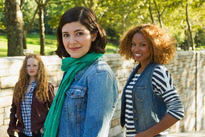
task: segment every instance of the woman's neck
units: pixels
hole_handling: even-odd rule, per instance
[[[140,67],[137,71],[137,74],[141,74],[146,67],[149,63],[140,63]]]
[[[29,80],[29,85],[33,83],[32,82],[36,81],[36,77],[30,77]]]

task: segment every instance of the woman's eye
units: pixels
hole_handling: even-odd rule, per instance
[[[140,44],[140,46],[146,46],[146,44]]]
[[[82,32],[78,32],[76,35],[79,36],[84,34]]]
[[[131,43],[131,46],[136,46],[136,44],[135,43]]]
[[[70,35],[66,34],[63,34],[63,37],[68,37]]]

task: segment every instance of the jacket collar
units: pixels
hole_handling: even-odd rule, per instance
[[[88,66],[87,66],[81,70],[75,75],[74,79],[77,81],[84,75],[89,67],[93,64],[99,60],[103,59],[101,58],[98,59],[93,62],[93,63]]]

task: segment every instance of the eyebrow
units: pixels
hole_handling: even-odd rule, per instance
[[[84,29],[83,29],[78,29],[73,32],[84,31]],[[66,30],[65,32],[61,32],[64,33],[68,33]]]

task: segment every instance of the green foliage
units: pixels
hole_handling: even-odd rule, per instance
[[[205,46],[205,29],[199,29],[198,32],[197,31],[194,39],[196,44],[196,47],[200,47]]]
[[[105,30],[108,36],[109,42],[117,46],[118,46],[120,37],[130,28],[137,25],[143,24],[152,23],[151,16],[149,9],[151,7],[154,23],[158,26],[160,26],[159,17],[158,12],[159,12],[163,26],[163,28],[173,35],[177,40],[179,46],[186,43],[186,36],[185,31],[187,31],[186,12],[186,0],[122,0],[59,0],[50,0],[44,10],[45,14],[45,33],[55,35],[56,31],[61,15],[66,11],[71,8],[75,6],[84,6],[92,9],[96,14],[98,21]],[[196,46],[201,47],[199,46],[204,44],[204,33],[200,32],[205,29],[205,0],[188,0],[189,8],[189,18],[191,25],[192,32],[195,42]],[[24,27],[28,27],[30,22],[32,19],[35,12],[37,6],[35,0],[26,0],[23,7],[22,12],[23,10]],[[0,31],[5,31],[4,2],[6,0],[0,0]],[[32,39],[28,36],[27,40],[28,44],[32,44],[37,45],[33,47],[38,47],[39,43],[39,36],[35,34],[36,38],[32,38]],[[38,16],[36,16],[30,32],[39,33]],[[46,44],[56,45],[56,41],[48,40],[48,42],[46,38]],[[49,48],[53,50],[54,45]]]
[[[27,49],[29,49],[33,50],[34,53],[40,54],[40,43],[39,34],[27,34]],[[56,36],[54,35],[46,35],[45,38],[45,44],[46,42],[45,49],[45,55],[55,54],[54,53],[55,49],[56,51],[57,45]],[[1,34],[0,32],[0,57],[4,57],[7,56],[7,38],[5,34]],[[106,53],[116,53],[118,50],[118,46],[111,43],[108,43],[106,47]]]
[[[0,30],[3,30],[4,32],[5,28],[5,23],[4,10],[4,0],[0,0]]]

